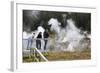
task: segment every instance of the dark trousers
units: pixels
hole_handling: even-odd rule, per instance
[[[36,47],[37,49],[41,49],[41,40],[36,40]],[[40,62],[41,60],[41,58],[37,53],[36,51],[35,55],[39,60]]]
[[[44,50],[46,50],[46,47],[48,40],[44,40],[45,44],[44,45]]]
[[[37,49],[41,49],[41,40],[36,40],[36,45]]]

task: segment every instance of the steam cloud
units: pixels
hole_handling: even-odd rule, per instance
[[[89,44],[91,43],[87,40],[85,40],[83,39],[87,37],[83,36],[85,35],[80,33],[82,31],[76,27],[74,21],[71,19],[66,20],[67,22],[67,26],[65,28],[61,28],[60,25],[61,25],[60,21],[59,23],[57,19],[53,18],[52,18],[48,21],[48,25],[51,25],[51,31],[55,31],[57,36],[55,36],[55,38],[59,38],[55,40],[55,49],[58,50],[58,48],[61,52],[61,50],[64,51],[72,51],[70,52],[77,51],[81,51],[85,49],[89,46],[91,46]],[[90,35],[89,33],[87,36]]]
[[[86,38],[85,34],[87,34],[87,38],[88,36],[89,40],[91,35],[89,33],[88,35],[86,31],[83,31],[79,29],[76,27],[74,22],[71,18],[66,20],[67,21],[66,25],[67,23],[66,27],[62,28],[61,29],[61,24],[56,18],[52,18],[48,21],[48,25],[51,25],[50,31],[55,32],[55,37],[53,38],[49,37],[48,43],[47,46],[47,51],[50,51],[52,49],[54,51],[68,51],[72,52],[77,51],[82,51],[87,48],[90,48],[90,42],[87,40],[84,39]],[[28,39],[32,37],[33,35],[36,39],[36,34],[37,36],[39,32],[42,32],[42,35],[45,30],[42,26],[38,26],[37,30],[35,31],[30,32],[32,33],[28,33],[24,31],[23,34],[23,39]],[[27,40],[24,40],[23,43],[23,47],[24,49],[27,45]],[[43,39],[41,42],[42,42],[41,47],[43,49],[41,49],[43,52],[44,43]],[[36,47],[36,42],[34,41],[31,47]],[[81,32],[85,32],[83,34],[79,33]],[[35,35],[32,34],[35,33]]]

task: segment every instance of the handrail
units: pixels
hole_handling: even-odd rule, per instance
[[[49,40],[49,38],[32,38],[32,40]],[[21,39],[24,40],[29,40],[27,39]]]
[[[34,48],[39,54],[45,61],[47,61],[49,60],[45,57],[44,56],[37,48]]]
[[[43,60],[48,61],[48,59],[40,52],[41,51],[36,48],[33,49],[41,56]],[[32,40],[48,40],[48,38],[40,38],[42,39],[36,38],[32,38]],[[24,40],[29,40],[27,39],[21,39]],[[31,49],[30,48],[30,50],[31,50]]]

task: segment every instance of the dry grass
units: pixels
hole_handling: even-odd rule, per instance
[[[86,51],[78,52],[51,52],[43,53],[44,56],[50,61],[62,61],[65,60],[63,61],[67,60],[65,61],[70,60],[82,60],[91,59],[91,50],[89,49],[84,50]],[[32,56],[24,56],[23,58],[23,62],[26,62],[24,63],[29,62],[37,62],[37,60]],[[42,59],[41,61],[43,61]]]
[[[48,60],[52,61],[57,60],[78,60],[91,59],[91,52],[89,51],[85,51],[83,52],[50,52],[48,56],[47,55]]]

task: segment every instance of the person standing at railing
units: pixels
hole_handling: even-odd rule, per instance
[[[44,46],[44,50],[46,50],[46,46],[48,41],[49,34],[47,29],[46,29],[43,34],[44,38],[44,44],[45,42]]]
[[[36,33],[31,33],[33,34],[30,34],[29,38],[27,39],[28,41],[27,48],[29,51],[31,47],[32,48],[33,39],[35,34]]]
[[[40,33],[37,35],[36,45],[37,49],[41,49],[41,42],[42,36],[42,32],[38,32]]]

